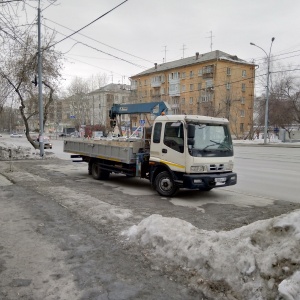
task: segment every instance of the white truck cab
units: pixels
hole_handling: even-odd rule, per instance
[[[233,148],[227,119],[192,115],[164,115],[156,118],[152,131],[149,163],[151,167],[150,176],[153,187],[162,195],[169,196],[176,193],[179,188],[199,189],[208,191],[213,188],[237,184],[237,174],[232,172],[233,168]],[[163,175],[159,175],[163,171]]]

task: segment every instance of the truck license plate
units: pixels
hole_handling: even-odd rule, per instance
[[[215,181],[216,185],[220,185],[225,184],[226,180],[226,178],[215,178]]]

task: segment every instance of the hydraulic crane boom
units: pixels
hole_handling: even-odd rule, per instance
[[[158,116],[162,114],[163,111],[166,115],[168,113],[169,105],[166,103],[162,101],[158,102],[141,103],[133,104],[114,104],[109,112],[109,115],[110,119],[114,120],[115,119],[117,115],[126,114],[127,114],[150,113],[156,116]]]

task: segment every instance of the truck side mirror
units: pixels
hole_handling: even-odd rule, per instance
[[[189,145],[193,146],[195,144],[195,140],[192,138],[188,138],[187,143]]]
[[[188,124],[187,133],[188,137],[187,135],[188,139],[194,139],[195,135],[195,125],[191,124]]]

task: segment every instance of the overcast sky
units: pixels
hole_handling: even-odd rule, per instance
[[[205,53],[210,51],[212,41],[212,50],[220,50],[237,56],[248,61],[254,60],[258,64],[262,62],[262,58],[266,56],[262,50],[254,46],[250,46],[250,42],[257,44],[268,53],[272,37],[276,37],[271,50],[275,60],[284,65],[283,69],[289,69],[299,67],[300,49],[300,25],[299,18],[300,0],[226,0],[128,0],[116,9],[70,38],[56,45],[56,49],[67,53],[63,76],[68,84],[74,76],[87,78],[98,73],[106,73],[114,83],[130,83],[127,78],[152,67],[155,62],[160,63],[194,55],[196,52]],[[83,27],[123,2],[123,0],[57,0],[54,5],[50,5],[46,0],[41,0],[43,24],[57,31],[57,40],[61,40],[67,35]],[[33,17],[36,10],[27,5],[26,8],[28,15]],[[37,1],[30,1],[31,7],[37,5]],[[274,65],[272,70],[278,70],[278,66]],[[79,41],[87,45],[74,44]]]

